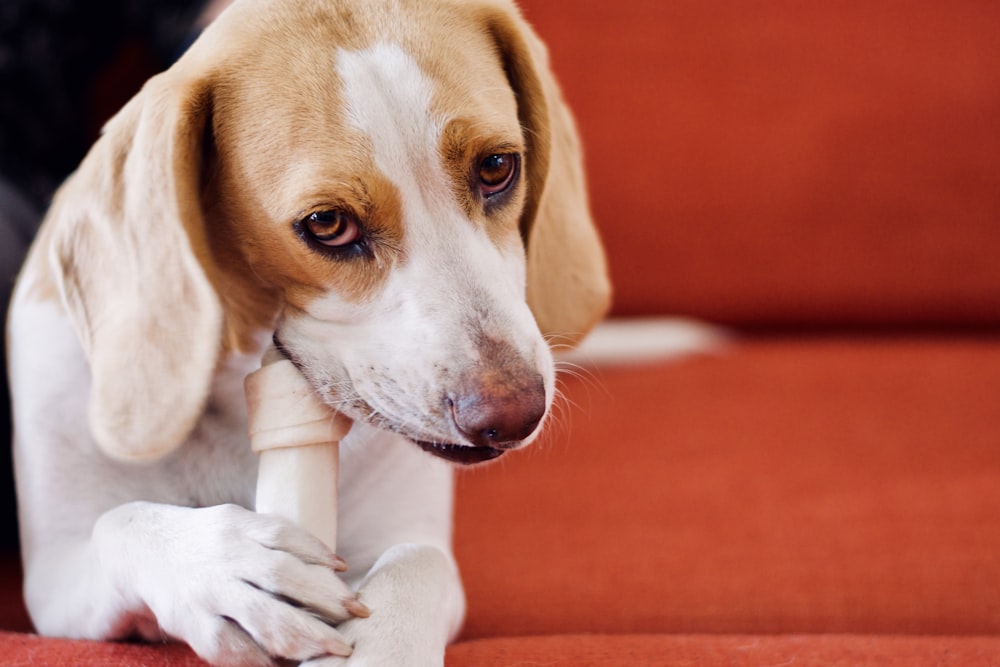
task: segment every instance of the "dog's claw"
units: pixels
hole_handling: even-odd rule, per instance
[[[326,651],[326,656],[336,656],[339,658],[349,658],[354,651],[354,647],[349,644],[338,639],[330,639],[325,642],[323,646]],[[313,661],[306,661],[311,665]],[[313,659],[318,659],[319,657]]]
[[[339,556],[335,554],[331,554],[330,559],[330,566],[333,571],[340,573],[345,572],[349,569],[347,563],[344,559]]]
[[[342,599],[342,603],[347,611],[351,613],[354,616],[360,618],[368,618],[371,614],[371,610],[363,603],[359,600],[357,596],[347,597]]]
[[[325,647],[329,655],[343,657],[348,657],[352,655],[353,651],[353,647],[343,641],[335,639],[330,639],[325,643]]]

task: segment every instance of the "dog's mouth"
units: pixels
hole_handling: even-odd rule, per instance
[[[427,452],[452,463],[464,465],[473,465],[495,459],[504,454],[506,450],[485,446],[471,446],[422,441],[414,441],[420,448]]]
[[[451,463],[463,465],[473,465],[495,459],[504,454],[508,450],[486,446],[480,446],[453,444],[424,440],[407,433],[407,429],[387,419],[358,396],[358,400],[352,407],[356,408],[364,420],[405,436],[423,450]],[[273,342],[277,349],[290,360],[302,372],[303,367],[296,357],[281,343],[276,332],[273,337]],[[339,409],[346,407],[341,405]]]

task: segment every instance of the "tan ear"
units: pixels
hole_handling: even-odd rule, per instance
[[[503,55],[508,76],[517,96],[520,117],[528,147],[525,163],[528,193],[522,225],[527,247],[528,274],[527,299],[541,330],[554,344],[575,345],[604,317],[610,305],[611,291],[604,252],[590,212],[582,154],[575,124],[550,68],[545,47],[526,23],[518,16],[507,14],[494,19],[492,30]]]
[[[57,195],[46,222],[53,244],[54,273],[63,299],[82,343],[92,371],[89,422],[100,449],[118,459],[139,460],[161,456],[177,447],[191,431],[206,401],[219,350],[223,317],[219,299],[210,279],[211,262],[203,223],[199,192],[201,156],[208,104],[203,87],[187,84],[168,72],[155,77],[109,124],[82,164]]]

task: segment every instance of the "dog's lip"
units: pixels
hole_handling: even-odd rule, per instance
[[[415,444],[425,451],[450,462],[465,465],[472,465],[495,459],[504,454],[506,450],[485,446],[473,446],[414,440]]]
[[[415,444],[425,451],[452,463],[464,465],[473,465],[495,459],[504,454],[507,450],[484,446],[477,446],[453,444],[422,440],[415,438],[410,438]],[[302,372],[303,368],[294,355],[281,342],[276,331],[272,338],[273,343],[278,350],[287,358]]]

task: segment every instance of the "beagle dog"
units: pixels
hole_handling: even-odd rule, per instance
[[[451,549],[452,463],[480,463],[531,443],[544,424],[555,394],[552,345],[574,345],[604,314],[610,297],[604,255],[589,213],[575,127],[550,72],[543,46],[509,0],[238,0],[215,21],[173,67],[152,79],[110,122],[82,164],[58,192],[16,285],[8,335],[26,600],[38,632],[65,638],[183,640],[202,658],[217,665],[442,665],[446,643],[459,631],[466,603]],[[294,524],[253,510],[257,460],[248,442],[243,381],[272,339],[299,368],[320,398],[355,421],[341,447],[338,557]]]

